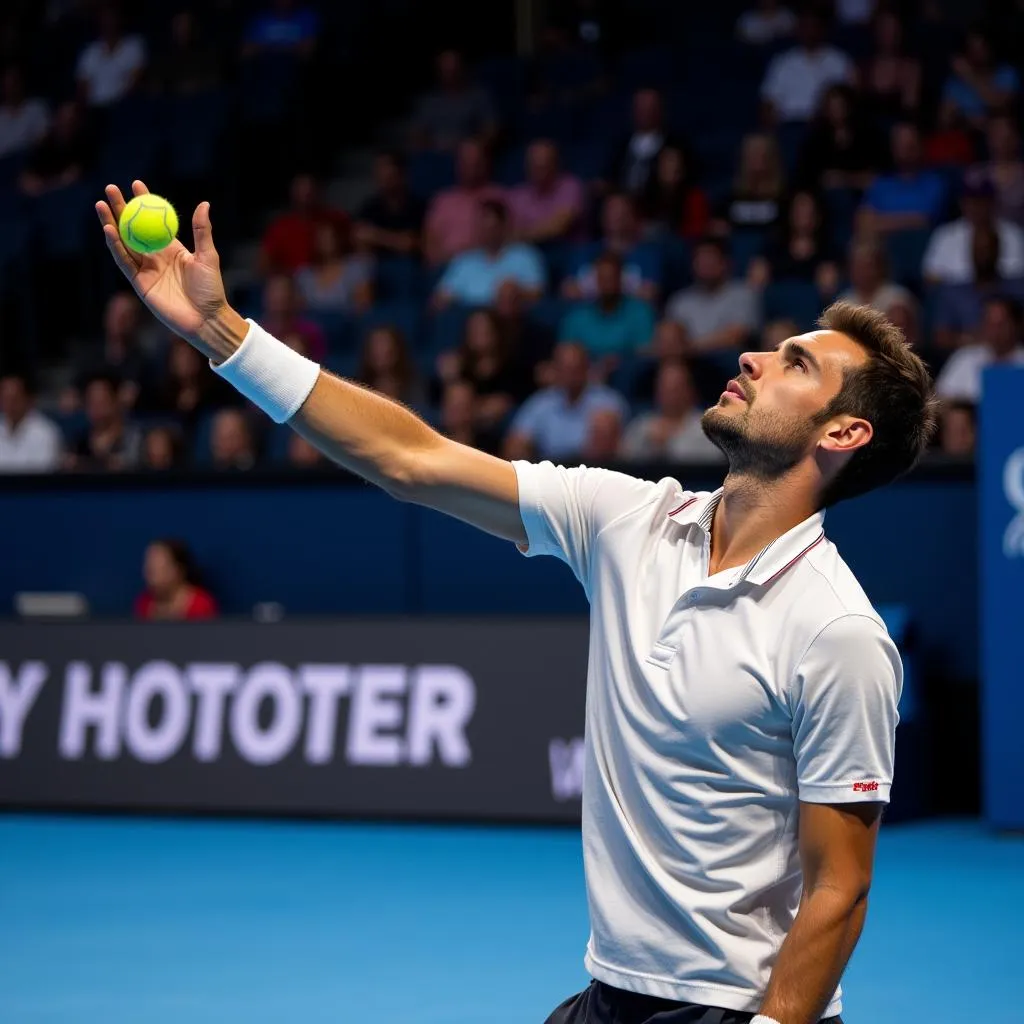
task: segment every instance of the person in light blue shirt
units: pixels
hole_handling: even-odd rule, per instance
[[[952,62],[953,73],[943,89],[942,102],[956,107],[976,128],[982,128],[989,112],[1004,110],[1011,106],[1019,90],[1019,76],[1010,64],[997,64],[991,42],[983,31],[975,29],[967,33],[963,54],[955,57]]]
[[[521,407],[511,423],[504,447],[504,456],[509,459],[536,459],[569,460],[584,450],[592,417],[596,413],[604,411],[616,412],[624,422],[629,416],[628,404],[621,394],[606,386],[589,382],[590,365],[586,350],[575,342],[560,342],[553,355],[554,385],[536,392]]]
[[[599,257],[595,264],[598,296],[593,300],[580,305],[569,311],[560,324],[559,339],[579,342],[586,348],[591,358],[628,355],[648,345],[654,330],[654,316],[650,304],[638,298],[622,293],[622,260],[616,253],[606,252]]]
[[[508,211],[503,202],[486,199],[481,205],[480,228],[480,246],[454,257],[435,290],[434,305],[439,308],[453,303],[470,306],[487,306],[492,305],[503,282],[511,280],[517,284],[527,300],[537,299],[543,291],[545,282],[544,262],[538,251],[530,245],[508,242]]]
[[[866,191],[861,215],[875,231],[883,233],[919,229],[932,226],[939,221],[945,211],[947,200],[947,189],[944,179],[937,172],[922,169],[922,146],[919,129],[912,122],[904,121],[894,125],[891,130],[890,140],[894,169],[892,173],[879,176]]]

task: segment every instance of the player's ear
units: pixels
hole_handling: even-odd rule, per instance
[[[861,417],[843,416],[830,421],[819,441],[819,446],[827,451],[844,452],[851,452],[866,445],[873,438],[873,429],[869,421]]]

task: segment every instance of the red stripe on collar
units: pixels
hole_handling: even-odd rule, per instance
[[[671,511],[667,515],[670,517],[675,515],[682,511],[698,500],[699,500],[698,496],[693,496],[681,505]]]
[[[825,540],[824,530],[813,542],[800,552],[788,563],[762,584],[764,586],[770,585],[773,582],[781,575],[791,568],[803,557],[811,550]]]

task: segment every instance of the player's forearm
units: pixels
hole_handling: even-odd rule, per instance
[[[823,888],[804,896],[792,929],[783,944],[772,972],[768,989],[759,1012],[784,1024],[817,1024],[837,986],[862,930],[866,913],[866,894],[858,897],[832,889]]]
[[[412,484],[418,456],[441,441],[441,437],[413,413],[400,404],[358,385],[321,371],[308,397],[287,423],[335,463],[373,483],[390,490],[405,490]],[[249,330],[249,323],[227,306],[224,311],[201,329],[195,343],[215,364],[223,363],[240,348]]]

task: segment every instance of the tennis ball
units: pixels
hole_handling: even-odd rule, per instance
[[[127,247],[139,253],[151,253],[163,249],[173,241],[177,234],[179,224],[177,215],[171,204],[164,198],[151,194],[144,194],[135,197],[128,202],[119,218],[119,231],[122,240]]]

